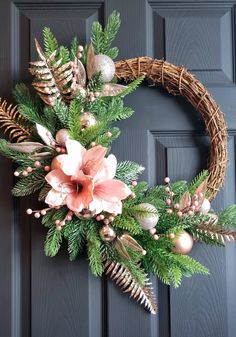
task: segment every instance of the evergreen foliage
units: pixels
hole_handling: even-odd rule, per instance
[[[43,32],[44,45],[45,51],[46,56],[49,57],[53,52],[59,48],[58,43],[56,39],[51,31],[49,27],[44,27]]]
[[[110,16],[109,16],[107,24],[103,31],[103,29],[100,23],[96,22],[93,23],[92,27],[91,36],[91,40],[94,47],[95,53],[96,54],[104,54],[112,58],[113,59],[117,57],[118,55],[118,49],[116,48],[110,48],[111,44],[113,41],[117,33],[120,26],[120,14],[115,11],[114,10]]]

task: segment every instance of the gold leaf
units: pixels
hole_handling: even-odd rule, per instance
[[[157,308],[155,298],[151,288],[150,287],[149,279],[147,278],[144,286],[139,284],[132,276],[129,270],[119,263],[112,262],[108,260],[105,264],[104,268],[106,275],[110,275],[111,279],[118,285],[119,285],[124,293],[130,293],[130,297],[134,298],[148,310],[153,314],[156,314]]]
[[[141,253],[141,255],[144,251],[143,249],[134,238],[127,234],[124,234],[119,238],[122,244],[127,247],[135,251],[137,251]]]
[[[30,130],[27,125],[27,120],[17,111],[17,107],[16,106],[12,106],[12,104],[8,105],[6,101],[2,101],[0,97],[0,126],[4,131],[4,133],[8,133],[8,136],[11,141],[13,140],[17,142],[19,142],[30,138],[31,135]]]
[[[94,61],[95,63],[94,58],[94,49],[92,44],[90,44],[88,48],[87,55],[87,59],[86,66],[88,80],[89,78],[90,80],[93,75],[94,73],[94,65],[95,67]]]
[[[21,143],[16,143],[8,144],[8,149],[9,147],[12,151],[13,150],[23,153],[32,153],[37,151],[46,146],[42,144],[37,142],[23,142]]]
[[[127,87],[119,84],[107,83],[103,85],[103,89],[101,93],[100,92],[100,96],[116,96],[121,93],[127,89]]]
[[[191,205],[191,197],[189,192],[187,190],[182,196],[179,202],[179,210],[182,211]]]

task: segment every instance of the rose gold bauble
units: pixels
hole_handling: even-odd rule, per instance
[[[175,253],[184,255],[189,253],[192,249],[193,245],[193,239],[191,235],[185,231],[181,231],[183,232],[178,233],[173,241],[174,245],[173,252]]]
[[[113,61],[109,56],[101,54],[94,56],[94,73],[95,73],[101,72],[101,75],[103,82],[110,82],[113,78],[115,74],[115,65]]]
[[[51,165],[51,170],[59,169],[61,168],[61,164],[60,157],[63,155],[59,155],[55,157],[52,161],[50,167]]]
[[[81,116],[80,119],[80,123],[82,127],[83,128],[87,128],[92,126],[96,124],[97,122],[95,117],[92,113],[88,112],[84,112]]]
[[[66,142],[69,138],[69,131],[66,129],[63,129],[59,130],[56,134],[56,142],[60,145],[64,147]]]
[[[99,232],[101,239],[106,242],[110,242],[114,240],[116,237],[115,231],[108,225],[106,225],[102,227]]]

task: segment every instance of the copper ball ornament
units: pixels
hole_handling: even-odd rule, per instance
[[[106,242],[110,242],[114,241],[115,237],[116,239],[116,234],[114,230],[108,225],[106,225],[102,227],[99,232],[100,236],[102,240],[102,241]]]
[[[193,245],[193,239],[191,235],[185,231],[180,231],[173,240],[174,246],[174,247],[172,250],[173,252],[178,254],[185,255],[189,253],[192,249]]]
[[[60,145],[64,147],[65,147],[66,142],[69,138],[69,130],[65,129],[63,129],[59,130],[56,134],[56,142]]]
[[[87,128],[92,126],[96,124],[97,122],[95,117],[92,113],[88,112],[84,112],[81,116],[80,119],[80,123],[82,128]]]
[[[200,211],[202,214],[206,214],[210,211],[211,207],[210,201],[209,200],[205,198],[201,206]]]
[[[113,61],[109,56],[101,54],[94,56],[94,73],[101,72],[101,75],[103,82],[110,82],[113,78],[115,74],[115,65]]]
[[[138,205],[138,208],[142,209],[147,212],[150,211],[150,215],[143,215],[137,212],[138,213],[134,216],[136,220],[144,230],[149,230],[155,227],[159,219],[159,216],[157,210],[152,204],[146,203],[142,203]]]

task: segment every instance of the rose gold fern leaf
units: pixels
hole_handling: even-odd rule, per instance
[[[156,314],[157,310],[156,302],[154,295],[150,286],[149,280],[147,277],[145,287],[137,283],[132,276],[129,270],[119,263],[111,262],[112,261],[107,261],[104,268],[106,275],[110,275],[111,279],[119,286],[124,293],[130,293],[130,297],[134,298],[148,310],[153,314]]]
[[[0,99],[0,128],[2,128],[3,129],[5,134],[7,134],[10,141],[19,142],[30,139],[31,133],[30,134],[30,130],[27,126],[26,128],[27,123],[26,119],[18,112],[17,107],[18,106],[13,106],[12,104],[8,105],[6,101],[2,101],[1,97]]]
[[[231,229],[225,228],[222,226],[217,225],[217,221],[218,219],[214,217],[211,217],[213,218],[206,222],[203,222],[197,226],[197,232],[198,232],[209,235],[213,239],[215,239],[223,244],[227,242],[236,242],[236,231]]]
[[[31,66],[29,70],[32,75],[34,76],[34,80],[32,84],[36,90],[43,101],[48,105],[53,106],[56,99],[59,99],[68,102],[75,97],[79,87],[80,83],[78,83],[78,70],[77,63],[73,62],[68,62],[62,65],[62,59],[56,60],[57,51],[55,51],[47,58],[37,40],[35,40],[36,49],[40,60],[35,62],[30,62]]]

